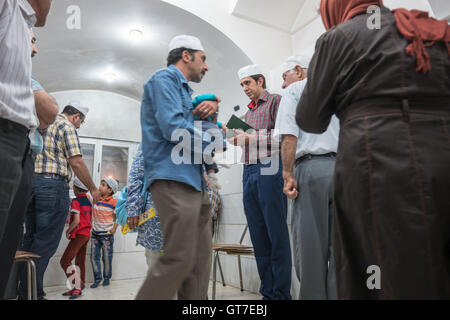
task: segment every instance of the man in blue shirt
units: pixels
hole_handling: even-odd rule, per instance
[[[135,299],[172,299],[178,292],[178,299],[194,299],[199,300],[207,298],[211,261],[211,245],[212,239],[209,210],[210,204],[202,172],[203,152],[210,141],[209,136],[201,131],[200,120],[194,126],[194,116],[204,119],[218,111],[218,101],[204,101],[194,110],[191,97],[193,90],[188,86],[189,81],[200,82],[208,69],[205,52],[199,39],[192,36],[181,35],[174,38],[169,44],[168,67],[155,72],[145,84],[141,109],[142,143],[145,164],[145,184],[151,193],[156,209],[159,214],[164,241],[163,254],[149,271],[147,278]]]

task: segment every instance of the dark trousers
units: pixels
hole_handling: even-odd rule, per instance
[[[22,249],[37,254],[42,257],[34,260],[37,272],[37,289],[38,299],[43,298],[43,283],[44,275],[50,259],[55,253],[58,247],[64,228],[65,223],[69,210],[70,201],[68,183],[64,180],[47,177],[35,176],[32,183],[32,198],[25,217],[25,232]],[[21,299],[27,297],[27,279],[26,268],[23,263],[20,267],[20,278],[19,295]]]
[[[20,232],[31,191],[31,181],[34,163],[31,156],[31,152],[29,147],[28,130],[24,127],[16,123],[6,120],[0,118],[0,298],[4,297],[5,289],[7,285],[16,250],[22,236]]]
[[[163,253],[149,270],[146,280],[140,289],[136,299],[141,300],[146,299],[150,300],[161,299],[167,300],[172,299],[177,292],[179,300],[206,300],[207,296],[211,266],[212,248],[212,236],[210,220],[210,206],[209,197],[206,191],[200,192],[188,185],[180,182],[168,180],[157,180],[150,187],[153,200],[160,218],[161,225],[164,241]]]
[[[75,238],[71,239],[67,247],[60,260],[60,264],[68,279],[75,280],[70,282],[77,288],[76,284],[79,284],[80,288],[85,284],[85,264],[87,244],[88,244],[90,237],[84,235],[80,235],[76,234]],[[72,261],[75,257],[75,266],[80,269],[69,269],[72,264]]]
[[[373,114],[352,115],[352,119],[341,126],[334,182],[335,207],[333,244],[334,248],[338,294],[339,299],[450,299],[450,112],[443,113],[448,104],[442,105],[442,116],[437,104],[427,105],[423,112],[414,111],[414,104],[410,105],[412,111],[402,113],[397,105],[370,105]]]
[[[114,239],[114,235],[105,233],[99,233],[93,232],[91,239],[91,259],[92,267],[94,275],[94,281],[99,282],[103,279],[107,280],[111,279],[112,275],[112,263],[113,255]],[[103,278],[102,276],[101,259],[103,263]]]
[[[244,166],[243,181],[243,202],[251,239],[254,249],[257,266],[261,282],[260,292],[264,299],[291,299],[290,288],[291,290],[291,277],[292,267],[290,243],[287,222],[287,199],[283,192],[283,187],[282,168],[281,161],[277,160],[274,161],[279,161],[279,167],[275,174],[265,174],[261,169],[267,168],[271,165],[257,164]]]

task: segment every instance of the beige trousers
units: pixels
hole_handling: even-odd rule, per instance
[[[151,185],[150,190],[156,209],[159,214],[164,241],[163,249],[164,254],[159,257],[149,270],[147,277],[137,295],[136,300],[155,300],[159,299],[170,300],[178,293],[178,300],[202,300],[207,299],[207,294],[211,267],[212,247],[212,233],[210,219],[210,204],[208,194],[204,192],[199,192],[189,185],[179,182],[168,180],[157,180]]]

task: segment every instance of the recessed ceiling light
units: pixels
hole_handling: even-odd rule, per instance
[[[142,39],[143,35],[143,32],[141,30],[137,29],[132,29],[134,30],[130,30],[129,33],[130,38],[135,41]]]
[[[108,82],[110,82],[114,81],[117,77],[118,76],[114,73],[111,72],[107,73],[106,72],[105,77]]]

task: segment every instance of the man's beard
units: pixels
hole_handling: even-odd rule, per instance
[[[207,72],[203,70],[199,76],[191,80],[196,83],[200,83],[202,80],[202,79],[206,73]]]

